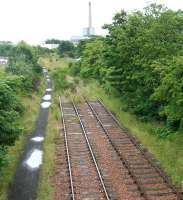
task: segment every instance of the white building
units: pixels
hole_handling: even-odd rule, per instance
[[[71,37],[71,43],[72,41],[74,45],[77,45],[78,44],[80,40],[84,40],[89,39],[94,35],[95,35],[95,29],[92,25],[92,13],[91,2],[89,2],[89,16],[88,27],[84,28],[83,29],[83,36],[75,36]]]
[[[0,57],[0,65],[4,65],[8,64],[8,57]]]
[[[78,44],[81,40],[85,40],[90,38],[89,37],[79,36],[75,36],[71,37],[71,40],[70,40],[74,45],[78,45]]]
[[[40,45],[41,47],[49,49],[54,49],[58,48],[59,44],[48,44],[44,43]]]

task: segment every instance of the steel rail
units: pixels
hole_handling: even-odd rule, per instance
[[[84,134],[84,136],[88,146],[90,152],[94,163],[99,177],[101,183],[105,194],[107,200],[111,200],[108,193],[103,179],[98,165],[96,158],[91,145],[87,135],[85,127],[81,119],[77,108],[75,104],[73,103],[75,102],[72,102],[75,112],[79,120],[80,124],[81,127]]]
[[[149,163],[163,179],[166,184],[174,191],[172,192],[176,194],[178,199],[176,200],[183,200],[183,195],[181,190],[176,188],[171,181],[167,176],[162,170],[159,166],[155,165],[152,161],[147,155],[146,152],[142,149],[141,148],[139,144],[140,144],[140,143],[136,141],[136,140],[129,132],[125,127],[123,127],[113,114],[107,109],[103,102],[99,99],[98,102],[102,105],[105,110],[112,118],[119,127],[125,130],[127,135],[131,141],[137,148],[142,154]]]
[[[67,132],[65,122],[63,110],[61,98],[59,95],[59,104],[62,120],[64,132],[65,143],[67,155],[67,161],[69,170],[70,184],[71,188],[72,200],[75,200],[75,197],[74,188],[72,174],[71,161],[69,151],[68,143]]]
[[[105,133],[109,141],[118,155],[123,164],[127,169],[129,174],[132,178],[136,184],[141,196],[146,200],[148,200],[148,198],[144,188],[140,185],[142,185],[141,183],[136,176],[128,163],[128,161],[124,158],[116,147],[112,140],[111,140],[108,132],[105,128],[103,124],[99,118],[96,112],[90,103],[86,100],[85,100],[88,105],[90,108],[94,116],[97,120]]]

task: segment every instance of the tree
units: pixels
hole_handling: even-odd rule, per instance
[[[44,42],[47,44],[60,44],[61,42],[61,40],[57,39],[48,39]]]
[[[124,11],[121,11],[115,15],[111,24],[104,25],[104,28],[108,30],[108,35],[102,39],[94,38],[88,41],[83,45],[81,65],[81,76],[96,78],[106,86],[113,88],[117,91],[119,95],[126,103],[126,107],[129,111],[138,115],[142,119],[146,120],[153,119],[164,120],[168,129],[173,128],[175,131],[183,127],[183,112],[182,108],[183,90],[182,81],[183,75],[182,57],[183,47],[182,43],[183,39],[183,11],[174,11],[166,8],[161,5],[152,4],[145,8],[143,12],[136,11],[130,14]]]
[[[74,55],[75,48],[72,42],[68,41],[61,41],[58,47],[58,51],[61,56],[65,56],[64,55],[73,57]]]

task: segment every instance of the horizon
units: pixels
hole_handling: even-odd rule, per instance
[[[88,27],[88,4],[89,0],[81,0],[75,1],[69,0],[65,1],[55,0],[39,1],[33,0],[30,2],[26,2],[22,0],[16,0],[12,2],[9,0],[2,2],[1,0],[1,6],[4,8],[0,14],[0,20],[2,29],[0,36],[0,41],[10,41],[14,43],[17,43],[23,40],[28,43],[33,45],[42,44],[45,40],[50,39],[69,40],[73,36],[83,36],[83,28]],[[170,0],[157,0],[153,1],[141,0],[134,2],[132,0],[128,0],[128,2],[122,2],[118,0],[114,2],[111,0],[107,2],[103,0],[98,1],[96,0],[91,0],[92,8],[92,16],[93,26],[95,30],[96,35],[106,36],[106,31],[102,29],[102,26],[107,23],[111,23],[113,18],[114,14],[122,9],[128,12],[131,12],[135,10],[142,10],[146,6],[152,3],[162,4],[169,8],[174,10],[183,9],[183,2],[180,0],[176,0],[173,2]]]

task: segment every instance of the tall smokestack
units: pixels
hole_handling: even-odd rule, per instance
[[[91,2],[89,2],[89,29],[93,28],[92,27],[92,17],[91,6]]]
[[[87,19],[89,19],[88,23],[88,27],[84,28],[83,31],[83,35],[87,37],[90,37],[95,34],[95,30],[93,26],[92,28],[92,13],[91,2],[89,2],[89,18]]]

